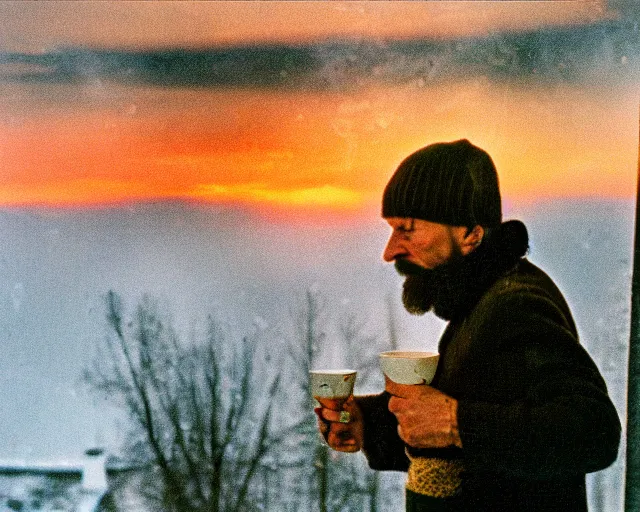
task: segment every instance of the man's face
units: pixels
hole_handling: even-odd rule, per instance
[[[456,227],[418,219],[394,217],[386,219],[393,230],[383,254],[383,259],[388,262],[395,262],[398,272],[406,276],[402,297],[405,308],[412,314],[423,314],[432,309],[442,285],[438,277],[445,264],[454,264],[476,247],[483,234],[482,228],[478,227],[469,232],[466,227]]]
[[[446,225],[425,220],[400,217],[391,217],[385,219],[393,230],[383,253],[383,259],[388,262],[398,262],[401,271],[405,266],[409,274],[411,265],[405,265],[405,263],[416,265],[424,269],[433,269],[450,261],[453,256],[461,254],[463,250],[463,243],[465,239],[466,227]]]

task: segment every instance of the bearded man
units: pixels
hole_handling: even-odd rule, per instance
[[[528,232],[520,221],[502,222],[501,203],[497,174],[489,154],[465,140],[436,144],[418,150],[402,162],[384,190],[382,215],[393,230],[382,257],[404,275],[403,302],[409,313],[422,314],[430,311],[449,322],[439,342],[440,360],[431,385],[400,385],[387,379],[385,391],[379,395],[351,397],[341,412],[318,407],[319,427],[332,449],[351,453],[362,449],[373,469],[407,471],[406,511],[587,511],[585,473],[601,470],[615,462],[622,428],[604,381],[592,359],[579,343],[577,331],[566,301],[550,278],[524,257],[528,249]]]

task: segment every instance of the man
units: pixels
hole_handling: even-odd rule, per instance
[[[350,453],[362,449],[373,469],[407,471],[406,499],[407,511],[586,511],[585,474],[605,468],[615,461],[620,439],[620,422],[598,369],[580,343],[569,308],[552,280],[524,257],[528,248],[528,233],[521,221],[502,222],[501,201],[495,167],[488,154],[464,139],[457,142],[432,144],[412,154],[400,164],[384,191],[382,214],[393,230],[382,257],[406,277],[403,289],[403,303],[408,311],[417,315],[430,311],[449,322],[439,342],[440,362],[432,385],[399,385],[388,380],[381,395],[350,398],[342,411],[318,408],[319,426],[330,447]]]

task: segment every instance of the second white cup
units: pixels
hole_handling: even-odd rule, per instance
[[[380,353],[379,358],[382,371],[391,381],[401,384],[430,384],[436,372],[439,359],[439,354],[434,352],[414,351],[388,351]]]

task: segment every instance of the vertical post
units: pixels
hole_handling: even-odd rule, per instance
[[[631,322],[628,367],[627,410],[627,432],[625,494],[625,512],[636,512],[640,510],[640,140],[639,142],[638,180],[637,184],[634,247],[631,299]]]
[[[87,491],[105,492],[108,488],[106,466],[106,454],[103,449],[97,448],[85,450],[85,455],[82,476],[82,488]]]

